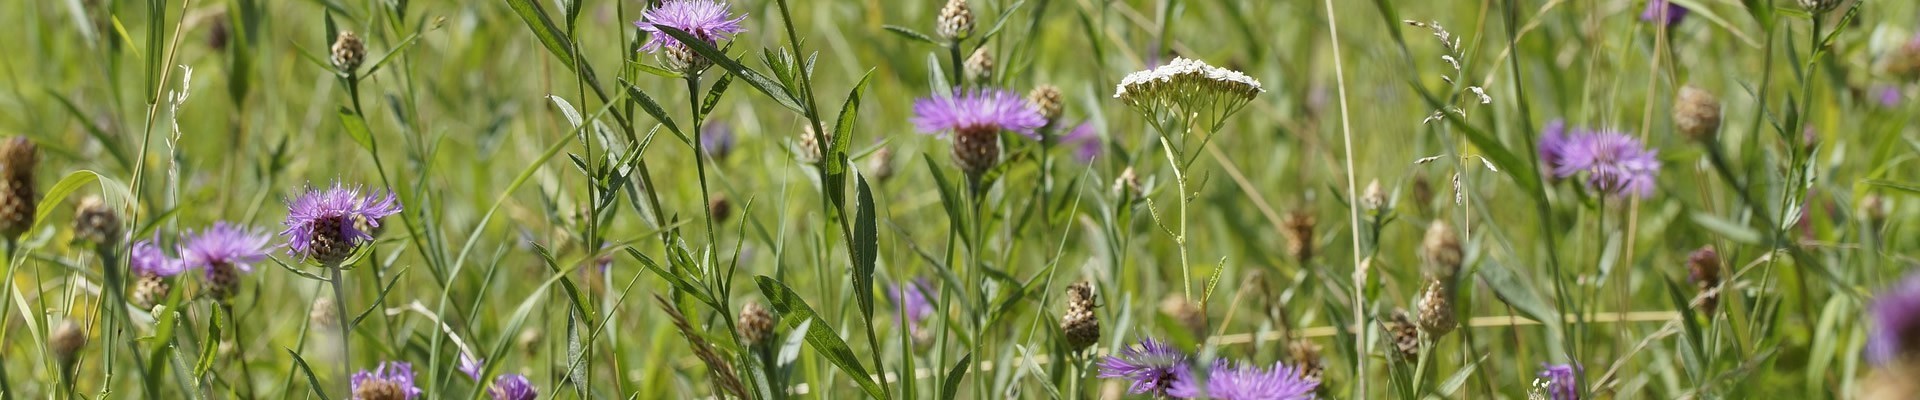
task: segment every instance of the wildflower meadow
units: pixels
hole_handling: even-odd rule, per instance
[[[1920,213],[1920,2],[1892,0],[12,0],[0,6],[0,200],[0,400],[23,399],[1390,399],[1920,399],[1920,235],[1908,231]]]

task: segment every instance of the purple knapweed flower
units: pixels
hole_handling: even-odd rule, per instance
[[[1655,178],[1661,167],[1656,150],[1647,149],[1639,140],[1620,132],[1576,130],[1567,134],[1563,122],[1555,121],[1547,126],[1539,146],[1540,155],[1545,166],[1557,178],[1568,178],[1583,173],[1587,174],[1587,184],[1589,188],[1610,196],[1621,196],[1629,194],[1645,197],[1651,196]]]
[[[1686,8],[1678,4],[1673,3],[1668,0],[1649,0],[1645,9],[1641,15],[1640,19],[1645,22],[1660,23],[1670,26],[1675,25],[1683,21],[1690,11]]]
[[[701,146],[710,158],[717,161],[726,159],[733,152],[736,142],[735,132],[724,122],[712,122],[703,127],[699,139]]]
[[[473,380],[477,382],[484,378],[481,376],[485,365],[483,360],[464,353],[459,355],[458,366],[458,370],[467,375]]]
[[[1580,391],[1578,387],[1578,375],[1581,369],[1579,366],[1570,364],[1555,364],[1551,365],[1543,364],[1541,372],[1537,375],[1536,386],[1546,394],[1550,400],[1578,400],[1580,396]]]
[[[902,284],[895,284],[888,290],[888,297],[898,307],[901,317],[905,319],[910,330],[916,332],[920,329],[925,320],[934,314],[936,310],[928,296],[932,291],[931,283],[925,277]]]
[[[1116,354],[1107,357],[1099,363],[1099,378],[1117,378],[1133,380],[1128,391],[1134,394],[1148,394],[1181,398],[1197,397],[1197,386],[1189,365],[1189,355],[1163,342],[1148,338],[1143,340],[1136,346],[1127,347]]]
[[[382,364],[372,371],[362,370],[351,376],[352,398],[363,400],[408,400],[418,398],[423,392],[415,385],[414,374],[409,363],[403,362],[388,362]]]
[[[1315,380],[1307,378],[1299,369],[1279,363],[1274,364],[1271,368],[1261,368],[1255,365],[1233,363],[1222,360],[1215,363],[1209,373],[1206,384],[1206,396],[1220,400],[1310,400],[1315,398],[1315,390],[1320,383]]]
[[[1899,86],[1893,85],[1883,85],[1874,89],[1875,99],[1880,106],[1888,108],[1894,108],[1900,105],[1903,99],[1903,95]]]
[[[519,374],[510,374],[499,376],[487,390],[492,400],[535,400],[538,396],[538,392],[533,386],[527,377]]]
[[[1084,122],[1060,137],[1061,144],[1073,148],[1076,160],[1082,163],[1089,163],[1104,152],[1104,146],[1098,133],[1095,129],[1094,124],[1090,122]]]
[[[1920,274],[1910,274],[1903,281],[1879,293],[1867,308],[1870,324],[1865,347],[1866,357],[1869,362],[1876,365],[1884,365],[1902,358],[1920,354],[1920,342],[1912,339],[1920,336]]]
[[[129,249],[129,268],[137,276],[168,277],[176,275],[185,270],[184,264],[178,260],[168,256],[158,244],[158,238],[136,241]]]
[[[270,237],[263,233],[223,222],[219,222],[204,231],[186,233],[177,251],[180,256],[180,268],[202,269],[210,276],[217,273],[216,269],[229,268],[243,272],[252,272],[252,265],[266,259]]]
[[[633,23],[641,30],[652,34],[647,42],[641,47],[641,51],[652,52],[665,48],[685,48],[681,42],[659,30],[656,26],[668,26],[685,32],[710,44],[717,44],[719,40],[730,39],[733,35],[746,31],[740,24],[746,16],[732,17],[728,3],[709,0],[667,0],[658,6],[642,13],[642,19]]]
[[[950,133],[996,133],[1000,131],[1013,131],[1038,141],[1037,129],[1047,124],[1046,118],[1023,97],[1013,92],[999,89],[968,90],[953,96],[939,95],[918,99],[913,106],[914,114],[912,122],[920,132],[945,136]]]
[[[298,257],[310,257],[329,264],[342,261],[360,246],[374,240],[374,230],[380,227],[382,219],[400,212],[402,208],[391,192],[365,192],[358,186],[348,188],[337,182],[327,189],[309,189],[289,203],[289,213],[285,220],[286,230],[280,234],[287,240],[290,253]]]

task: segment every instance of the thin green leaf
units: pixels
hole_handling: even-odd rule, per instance
[[[776,103],[795,111],[805,113],[806,109],[790,92],[786,86],[777,83],[756,71],[749,69],[734,59],[727,56],[712,44],[698,38],[686,32],[670,26],[656,25],[662,33],[667,34],[727,71],[739,76],[752,86],[773,99]]]
[[[317,396],[322,400],[329,400],[330,398],[325,392],[317,377],[312,371],[301,355],[288,347],[286,350],[293,359],[297,367],[306,377],[313,394]]]
[[[941,399],[950,400],[954,399],[965,374],[969,369],[972,359],[972,353],[966,355],[950,369],[942,385],[941,394]]]
[[[372,151],[373,147],[373,142],[370,130],[364,119],[350,108],[342,107],[338,111],[343,127],[354,141],[364,149]]]
[[[889,398],[889,394],[880,388],[841,337],[830,328],[827,323],[819,318],[805,301],[784,284],[770,277],[760,276],[755,278],[762,292],[779,313],[784,324],[791,328],[799,326],[803,321],[814,321],[808,328],[806,335],[806,342],[830,362],[848,374],[848,378],[854,380],[870,397],[883,399]]]
[[[851,250],[854,270],[852,278],[857,302],[868,321],[873,317],[873,275],[877,258],[877,227],[874,200],[869,184],[863,175],[855,173],[857,197],[857,208]]]

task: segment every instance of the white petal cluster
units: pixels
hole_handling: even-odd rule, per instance
[[[1243,94],[1249,98],[1265,91],[1260,82],[1241,72],[1213,66],[1201,61],[1181,57],[1164,66],[1128,74],[1117,87],[1114,97],[1131,103],[1130,98],[1141,96],[1151,96],[1163,90],[1221,90],[1231,93]]]

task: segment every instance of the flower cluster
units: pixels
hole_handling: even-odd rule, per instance
[[[171,288],[168,279],[190,269],[201,270],[206,294],[213,299],[223,301],[238,293],[238,274],[252,271],[253,265],[265,260],[269,249],[269,236],[254,229],[218,221],[207,229],[187,232],[179,237],[179,243],[174,249],[176,255],[169,255],[161,244],[161,237],[156,237],[135,242],[128,249],[128,267],[134,278],[132,300],[137,307],[150,308],[159,304],[169,293]]]
[[[1587,187],[1608,196],[1620,197],[1629,194],[1645,197],[1650,196],[1661,165],[1657,157],[1657,151],[1648,149],[1637,139],[1622,133],[1608,130],[1592,131],[1581,129],[1568,132],[1564,122],[1554,120],[1546,128],[1538,150],[1546,168],[1557,178],[1568,178],[1585,172]]]
[[[364,400],[409,400],[417,398],[422,394],[422,390],[415,384],[415,376],[410,364],[405,362],[386,362],[371,371],[363,370],[353,374],[351,378],[352,398]]]
[[[1221,121],[1240,110],[1259,94],[1266,92],[1260,82],[1241,72],[1213,66],[1201,61],[1184,58],[1177,58],[1167,65],[1127,74],[1117,86],[1114,98],[1143,113],[1152,116],[1170,113],[1180,116],[1197,116],[1205,127],[1216,129]]]
[[[933,287],[928,279],[922,278],[904,283],[892,285],[888,291],[888,297],[896,306],[900,316],[904,320],[909,332],[916,344],[923,347],[931,344],[931,332],[923,328],[927,319],[937,312],[928,295],[933,292]]]
[[[915,101],[912,122],[920,132],[945,136],[951,132],[953,141],[952,156],[956,164],[970,175],[977,175],[998,164],[1000,155],[999,131],[1012,131],[1036,140],[1040,139],[1038,130],[1047,124],[1047,119],[1025,99],[1011,91],[996,89],[975,89],[952,95],[936,95]]]
[[[1308,377],[1301,369],[1278,363],[1265,369],[1255,365],[1221,360],[1215,361],[1204,378],[1196,376],[1190,363],[1192,356],[1163,342],[1148,338],[1105,359],[1098,364],[1100,377],[1132,380],[1129,389],[1131,393],[1173,398],[1209,398],[1227,400],[1301,400],[1314,399],[1319,380]]]
[[[1579,375],[1582,369],[1578,365],[1568,364],[1542,365],[1542,371],[1537,374],[1536,388],[1543,397],[1552,400],[1577,400],[1581,397],[1578,385]]]
[[[1906,358],[1920,355],[1920,345],[1913,338],[1920,337],[1920,273],[1909,276],[1894,286],[1881,292],[1867,308],[1870,324],[1865,348],[1867,361],[1876,365],[1885,365]]]

